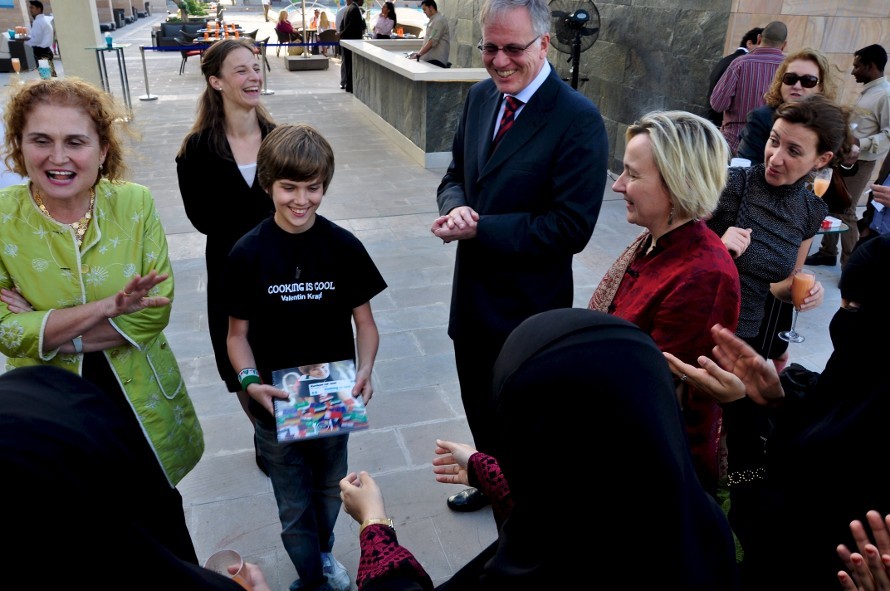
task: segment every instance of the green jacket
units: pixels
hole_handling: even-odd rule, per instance
[[[174,285],[165,234],[148,188],[130,183],[113,183],[103,180],[96,187],[94,216],[79,250],[72,229],[45,216],[31,198],[27,183],[0,190],[0,288],[17,287],[36,311],[18,314],[9,311],[7,305],[0,300],[0,351],[7,356],[7,369],[36,364],[54,365],[81,374],[83,355],[65,354],[43,348],[44,327],[53,310],[98,300],[118,292],[135,274],[144,275],[154,269],[171,277],[154,288],[152,294],[174,298]],[[183,381],[173,352],[162,331],[168,324],[171,305],[119,316],[109,321],[128,343],[103,351],[172,487],[176,485],[198,462],[204,450],[202,430]]]

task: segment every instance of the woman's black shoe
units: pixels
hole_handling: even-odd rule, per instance
[[[468,488],[452,496],[447,499],[447,505],[451,510],[459,512],[471,512],[476,511],[490,504],[490,500],[484,495],[482,491],[476,488]]]

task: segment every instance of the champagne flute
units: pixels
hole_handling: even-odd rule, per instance
[[[20,71],[21,67],[20,58],[11,58],[11,64],[16,76],[14,84],[21,84]]]
[[[796,331],[796,324],[800,309],[804,301],[815,284],[815,275],[812,270],[802,269],[796,269],[793,276],[791,289],[794,308],[792,326],[790,330],[778,333],[779,338],[791,343],[799,343],[804,342],[805,338]]]
[[[822,197],[828,189],[831,181],[833,169],[827,166],[814,172],[813,185],[813,191],[817,196]]]

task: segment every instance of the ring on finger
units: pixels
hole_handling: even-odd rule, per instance
[[[682,382],[686,382],[688,378],[688,377],[685,373],[681,375],[680,380]]]

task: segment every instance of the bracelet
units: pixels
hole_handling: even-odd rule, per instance
[[[240,371],[238,375],[238,379],[241,385],[243,391],[247,391],[247,387],[251,384],[262,384],[262,381],[257,370],[254,368],[245,368]]]
[[[373,518],[365,520],[361,525],[359,532],[360,537],[365,528],[371,525],[380,524],[385,525],[389,527],[394,531],[395,529],[393,521],[391,518]]]
[[[76,337],[72,339],[72,344],[75,350],[75,354],[79,354],[83,353],[83,348],[82,335]]]

